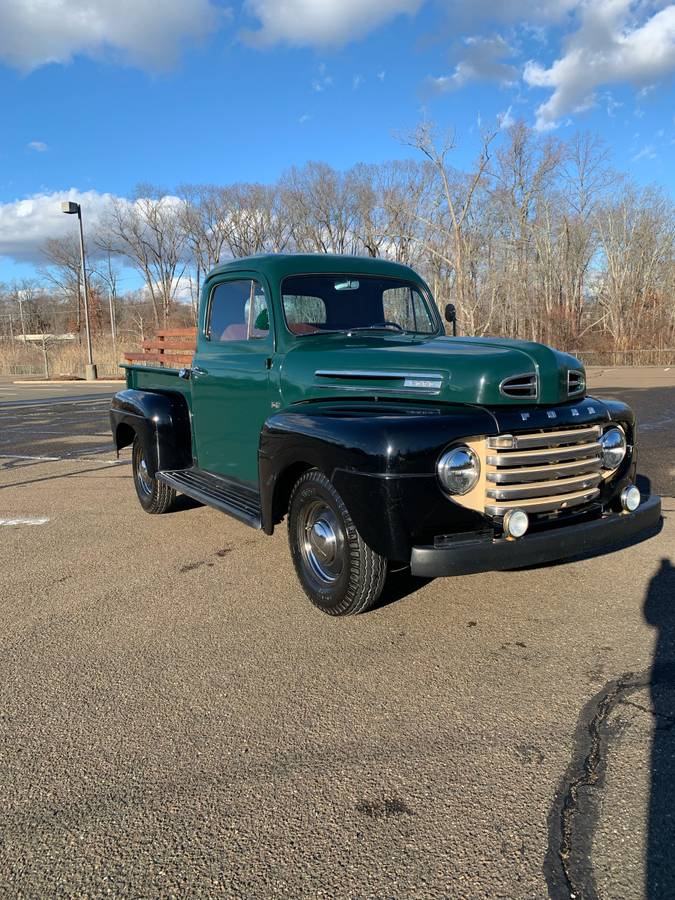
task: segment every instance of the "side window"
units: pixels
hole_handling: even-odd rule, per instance
[[[431,333],[434,329],[434,324],[426,305],[423,299],[416,289],[405,286],[387,289],[382,293],[384,320],[394,322],[400,325],[406,330],[414,332]]]
[[[321,298],[313,296],[284,294],[282,299],[284,311],[289,329],[292,333],[299,334],[310,332],[316,330],[311,326],[325,324],[327,316],[325,303]]]
[[[210,341],[221,342],[263,339],[269,335],[269,314],[267,300],[262,286],[257,281],[249,279],[219,283],[211,293],[207,331],[207,336]]]

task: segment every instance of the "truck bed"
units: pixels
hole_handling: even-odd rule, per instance
[[[191,407],[191,393],[189,381],[179,377],[179,369],[166,367],[144,365],[122,364],[121,368],[125,370],[127,388],[143,390],[157,390],[163,392],[169,391],[182,394],[186,399],[189,407]]]

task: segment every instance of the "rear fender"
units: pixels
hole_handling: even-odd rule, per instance
[[[192,465],[190,413],[185,398],[179,393],[127,389],[116,393],[111,402],[110,417],[112,436],[117,452],[132,443],[137,435],[143,446],[149,474],[153,477],[158,470],[185,468]]]

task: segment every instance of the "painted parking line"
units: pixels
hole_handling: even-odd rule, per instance
[[[104,447],[85,448],[81,450],[71,451],[61,456],[44,456],[17,454],[8,454],[0,451],[0,460],[6,459],[13,460],[46,461],[81,461],[85,458],[80,454],[85,454],[101,452],[108,452],[115,453],[115,447],[107,445]],[[114,465],[122,460],[115,459],[105,461]],[[100,456],[87,461],[101,462]]]
[[[41,461],[58,461],[62,459],[62,457],[37,456],[33,455],[26,455],[10,454],[0,453],[0,459],[34,460]]]
[[[0,518],[0,526],[46,525],[50,520],[48,517],[27,517],[5,518]]]
[[[1,401],[0,408],[9,410],[24,409],[32,409],[40,407],[47,409],[54,407],[65,406],[79,405],[104,404],[109,406],[111,396],[90,395],[80,397],[48,398],[31,400],[9,401]]]
[[[668,416],[656,421],[640,422],[638,424],[638,431],[649,431],[667,427],[671,425],[675,422],[675,416]]]

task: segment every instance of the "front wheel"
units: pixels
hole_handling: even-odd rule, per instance
[[[168,512],[174,507],[177,492],[172,488],[151,476],[148,471],[144,448],[139,438],[135,437],[132,449],[132,464],[134,484],[141,505],[145,511],[151,514],[160,514]]]
[[[305,473],[295,485],[289,502],[288,531],[291,554],[300,583],[312,603],[327,614],[338,616],[364,612],[373,606],[381,594],[387,573],[387,560],[372,550],[362,539],[340,495],[327,477],[317,469]]]

